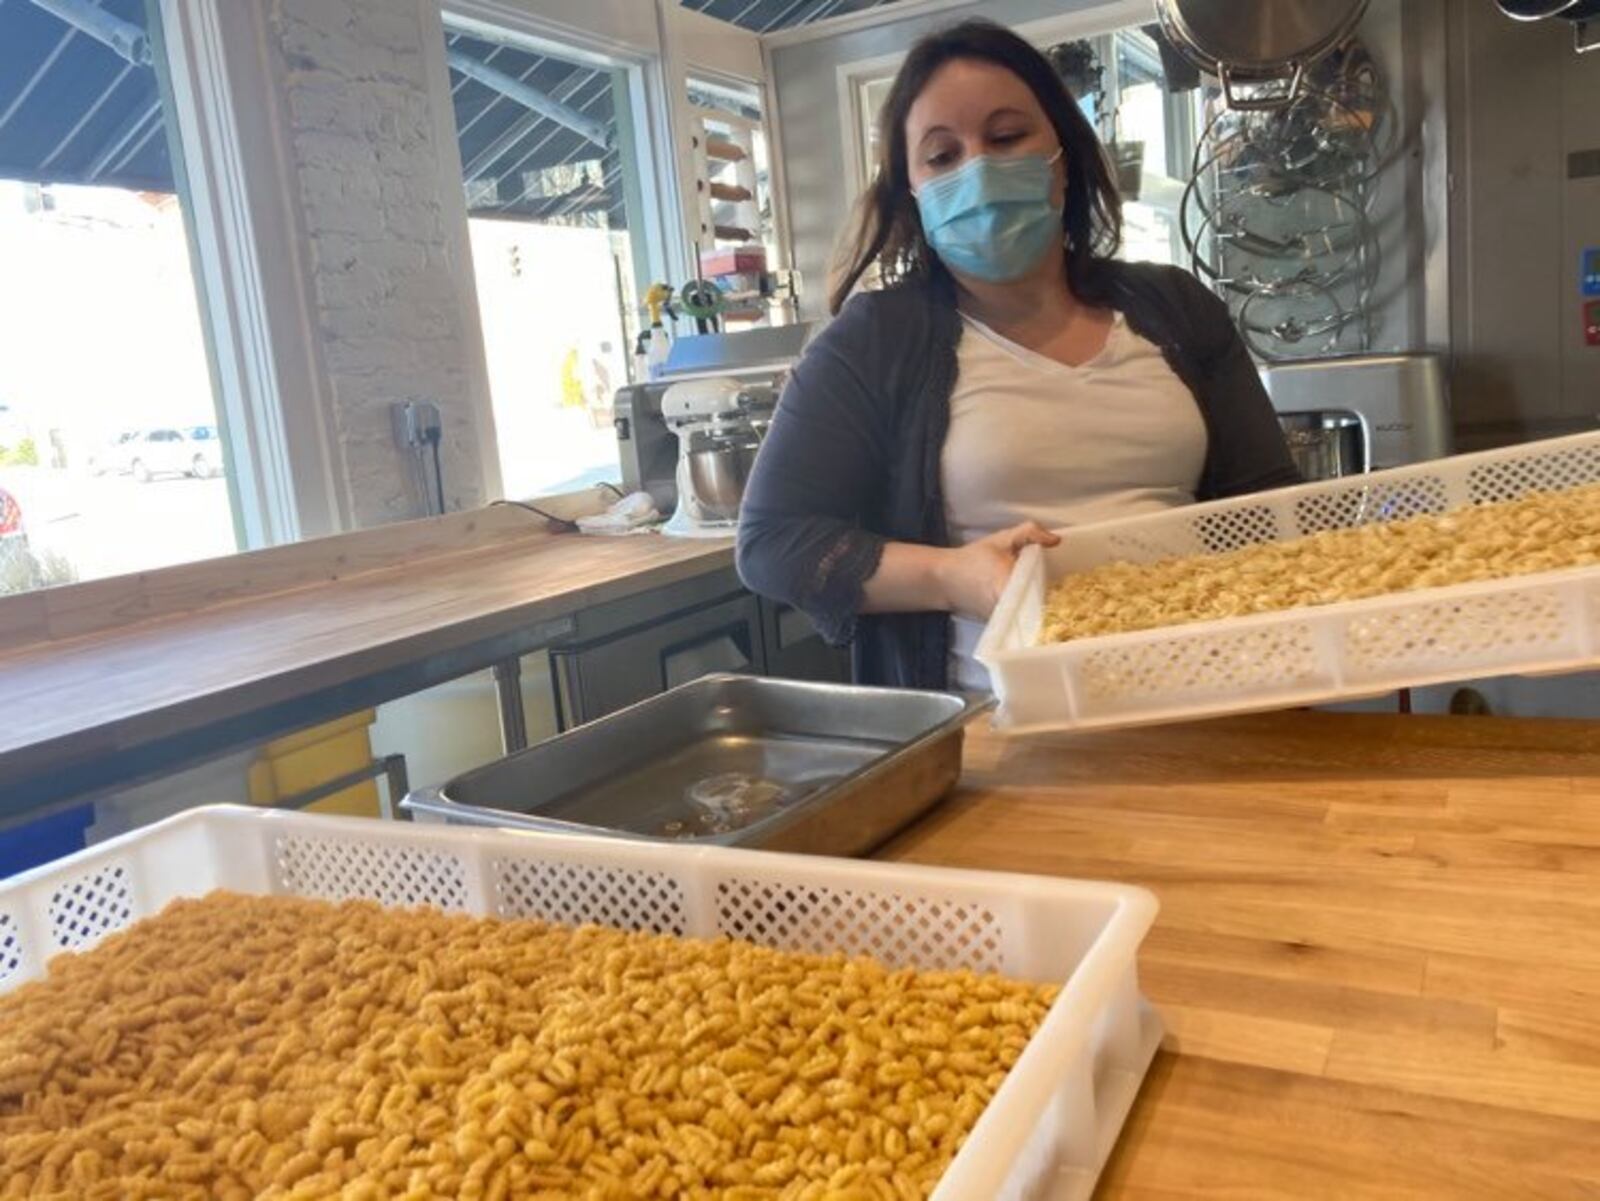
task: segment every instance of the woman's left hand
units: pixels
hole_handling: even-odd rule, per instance
[[[945,608],[959,616],[982,620],[988,620],[1005,587],[1022,549],[1030,544],[1051,547],[1060,543],[1060,537],[1032,520],[997,532],[961,547],[945,551],[938,566],[938,575]]]

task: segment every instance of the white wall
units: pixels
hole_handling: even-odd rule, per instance
[[[740,27],[673,3],[670,8],[675,34],[683,46],[683,56],[688,66],[695,70],[757,83],[765,78],[760,39]]]

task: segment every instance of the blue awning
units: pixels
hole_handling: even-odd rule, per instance
[[[489,69],[481,74],[514,82],[518,90],[530,90],[580,119],[569,124],[530,107],[514,94],[452,66],[450,75],[468,208],[471,215],[626,227],[620,148],[616,137],[612,71],[575,64],[517,46],[488,41],[452,30],[447,34],[447,48],[456,61],[469,58]],[[573,124],[597,124],[606,144],[594,140],[594,131],[580,132]]]
[[[0,0],[0,178],[46,183],[101,184],[157,192],[174,192],[173,171],[154,68],[133,61],[28,0]],[[146,19],[144,0],[105,0],[94,8],[142,30]]]

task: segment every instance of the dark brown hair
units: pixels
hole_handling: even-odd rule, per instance
[[[1045,56],[1020,36],[993,22],[973,18],[923,38],[912,47],[895,78],[880,115],[878,161],[870,187],[861,195],[830,275],[830,311],[837,314],[862,276],[876,262],[887,285],[916,279],[951,284],[952,277],[928,245],[910,185],[905,125],[910,108],[936,72],[954,60],[990,62],[1015,74],[1031,89],[1054,129],[1064,152],[1066,183],[1063,222],[1067,251],[1067,277],[1074,294],[1084,299],[1098,299],[1098,265],[1115,254],[1121,240],[1121,203],[1107,159],[1092,126]]]

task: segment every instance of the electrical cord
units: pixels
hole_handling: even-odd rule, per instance
[[[543,518],[564,532],[577,532],[580,528],[575,521],[557,516],[533,504],[522,501],[503,498],[491,502],[492,505],[503,505],[517,507],[533,513]],[[625,499],[628,494],[615,484],[605,481],[600,481],[594,486],[611,491],[620,499]]]
[[[427,431],[424,436],[425,442],[431,447],[437,502],[437,513],[442,516],[446,511],[445,495],[442,477],[441,450],[441,431],[435,428]]]
[[[496,506],[510,506],[524,509],[541,517],[564,532],[576,532],[579,528],[576,522],[568,519],[559,517],[535,505],[522,501],[507,499],[498,499],[490,503]]]

